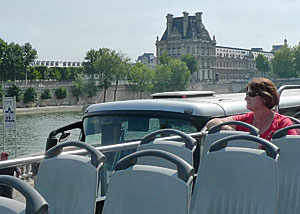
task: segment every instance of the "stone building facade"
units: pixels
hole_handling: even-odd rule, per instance
[[[202,21],[202,12],[198,12],[193,16],[189,16],[188,12],[183,12],[183,17],[175,17],[171,14],[167,14],[166,18],[167,20],[166,29],[160,40],[157,36],[156,45],[156,55],[158,59],[164,52],[167,52],[169,56],[176,58],[186,54],[190,54],[194,56],[198,63],[198,71],[193,74],[191,81],[193,82],[208,81],[215,81],[217,77],[219,80],[247,80],[256,76],[261,76],[261,73],[256,70],[254,58],[259,54],[264,54],[269,60],[275,56],[272,52],[266,52],[259,48],[254,48],[250,50],[238,48],[218,46],[214,35],[211,39],[208,31]]]

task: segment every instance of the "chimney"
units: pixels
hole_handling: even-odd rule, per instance
[[[190,13],[184,12],[183,13],[183,17],[184,15],[183,20],[183,36],[186,37],[187,30],[189,21],[189,19],[188,14]]]
[[[173,15],[171,14],[167,14],[166,19],[167,17],[167,29],[168,35],[170,35],[172,30],[173,24]]]
[[[196,24],[199,30],[200,30],[202,23],[202,12],[197,12],[195,13],[196,17]]]

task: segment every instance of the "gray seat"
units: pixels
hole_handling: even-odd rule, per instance
[[[191,213],[212,214],[239,214],[244,213],[259,214],[272,214],[276,213],[277,183],[277,167],[276,167],[279,149],[276,146],[265,140],[255,136],[247,135],[239,135],[235,136],[230,136],[217,141],[212,145],[198,173],[192,197],[191,208]],[[259,143],[265,146],[267,150],[262,150],[246,148],[230,147],[227,146],[229,141],[238,139],[252,141],[254,144]]]
[[[0,196],[0,213],[3,214],[47,214],[48,212],[48,205],[47,203],[41,195],[32,187],[28,184],[21,180],[12,176],[4,175],[0,175],[0,184],[9,186],[17,190],[25,197],[26,201],[26,205],[22,203],[12,199],[3,197]]]
[[[149,149],[149,150],[138,151],[125,157],[118,162],[114,171],[111,176],[110,185],[109,184],[103,210],[103,214],[121,213],[140,214],[140,213],[147,214],[159,213],[170,214],[178,213],[182,214],[189,213],[189,209],[191,192],[191,186],[194,174],[194,169],[186,162],[180,158],[166,151],[154,150]],[[137,159],[144,156],[154,156],[166,159],[176,164],[177,168],[176,170],[162,167],[147,165],[137,165]]]
[[[300,154],[299,156],[300,148],[300,135],[287,135],[287,131],[296,128],[300,128],[299,124],[291,126],[286,127],[275,132],[271,141],[273,144],[277,145],[280,149],[280,156],[278,160],[278,183],[279,187],[278,196],[278,204],[277,214],[296,214],[300,213]]]
[[[142,139],[140,144],[136,150],[139,151],[150,149],[156,149],[169,152],[181,158],[187,162],[192,166],[194,166],[194,161],[193,157],[196,146],[196,140],[187,134],[181,131],[173,129],[161,129],[163,130],[158,130],[151,133],[147,135]],[[164,159],[153,156],[149,156],[145,157],[139,157],[137,164],[142,165],[151,165],[164,167],[173,169],[177,169],[176,165],[171,162]],[[163,135],[167,135],[171,134],[175,135],[180,136],[183,142],[179,141],[169,140],[155,140],[156,136],[160,134]]]
[[[45,159],[41,162],[35,183],[35,187],[47,201],[49,204],[49,214],[95,214],[96,199],[98,187],[98,173],[100,168],[105,160],[105,156],[90,145],[80,142],[73,141],[75,142],[67,142],[59,144],[45,152]],[[91,158],[77,155],[61,155],[62,147],[73,146],[84,148],[90,154]]]
[[[238,121],[230,121],[224,123],[218,124],[212,127],[206,134],[202,141],[202,146],[201,144],[202,149],[201,153],[200,164],[204,160],[209,149],[212,144],[216,141],[225,137],[235,135],[249,135],[258,136],[259,130],[255,127],[251,125],[244,122]],[[245,139],[242,143],[240,139],[239,141],[232,141],[229,146],[234,146],[250,148],[257,148],[257,145],[256,145],[251,142],[247,142]],[[243,126],[249,129],[250,132],[236,131],[226,130],[222,130],[222,126],[224,126],[225,125],[238,125]]]

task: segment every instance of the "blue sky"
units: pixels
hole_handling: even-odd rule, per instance
[[[155,42],[157,36],[162,37],[166,24],[166,15],[170,13],[177,17],[181,16],[184,10],[193,16],[195,12],[203,12],[202,19],[211,36],[216,35],[217,45],[241,48],[261,47],[266,51],[270,51],[273,44],[282,44],[285,36],[288,40],[288,44],[292,46],[297,45],[300,40],[300,0],[294,0],[176,0],[154,0],[150,1],[132,0],[112,0],[108,1],[98,0],[53,0],[49,1],[33,0],[0,0],[0,38],[9,43],[14,42],[22,45],[27,41],[36,49],[40,60],[66,60],[79,61],[83,60],[86,52],[92,48],[96,49],[103,47],[114,49],[128,55],[134,61],[140,55],[146,52],[155,52]]]

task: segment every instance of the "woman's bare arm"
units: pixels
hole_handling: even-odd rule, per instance
[[[218,124],[226,122],[233,121],[233,119],[230,115],[230,117],[222,118],[216,118],[212,119],[209,121],[208,121],[206,125],[207,129],[209,129],[214,126]],[[226,125],[221,128],[224,130],[235,130],[235,125]]]

